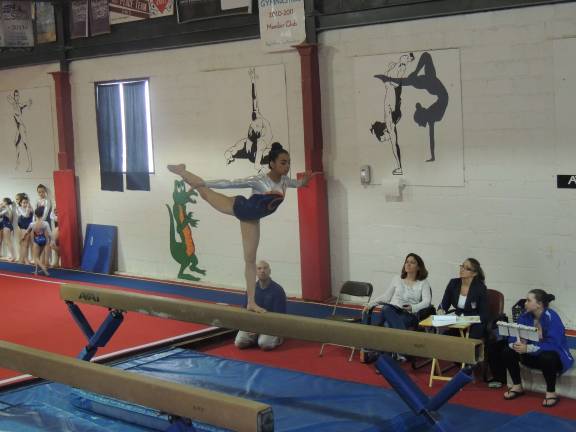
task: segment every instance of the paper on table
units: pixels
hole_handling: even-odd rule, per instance
[[[465,324],[467,323],[472,324],[481,322],[479,316],[467,316],[445,315],[432,315],[432,325],[436,327],[447,326],[455,324]]]
[[[454,324],[457,322],[457,318],[459,318],[455,315],[433,315],[432,318],[432,325],[435,326],[445,326],[449,325]]]

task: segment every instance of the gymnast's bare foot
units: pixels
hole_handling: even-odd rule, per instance
[[[167,168],[169,171],[175,174],[180,175],[186,171],[186,165],[184,164],[178,164],[176,165],[168,165]]]
[[[266,312],[266,309],[262,308],[255,303],[249,302],[247,305],[247,310],[258,313],[262,313]]]

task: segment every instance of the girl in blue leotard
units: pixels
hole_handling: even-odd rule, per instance
[[[24,237],[26,240],[32,233],[33,253],[34,261],[46,276],[49,276],[47,268],[41,257],[46,246],[51,241],[51,230],[48,222],[44,221],[42,217],[43,215],[43,209],[37,208],[34,213],[35,217],[33,222],[30,224]]]
[[[23,238],[27,229],[33,221],[34,211],[26,193],[18,193],[15,198],[18,230],[18,242],[20,246],[19,262],[25,264],[30,264],[29,256],[30,252],[30,241],[28,240],[24,241]]]
[[[13,230],[12,217],[13,213],[12,208],[12,200],[9,198],[4,198],[0,204],[0,229],[1,233],[0,244],[0,251],[2,248],[2,244],[6,244],[7,249],[10,256],[10,261],[15,261],[15,257],[13,244],[12,237]]]
[[[39,198],[36,205],[36,209],[42,209],[42,220],[47,222],[51,230],[53,226],[51,218],[52,208],[52,203],[49,197],[47,187],[40,183],[37,187],[37,192]],[[48,266],[49,264],[51,252],[50,245],[49,243],[43,252],[42,259],[44,266]]]
[[[201,178],[187,171],[184,164],[167,166],[170,171],[182,177],[193,189],[197,189],[200,195],[214,208],[222,213],[235,216],[240,221],[243,243],[245,266],[245,277],[248,301],[246,309],[258,312],[265,312],[254,301],[256,273],[256,258],[260,235],[260,219],[274,213],[283,200],[288,187],[302,187],[307,185],[312,175],[317,174],[307,173],[299,180],[290,179],[288,175],[290,168],[290,155],[279,143],[273,143],[268,158],[270,171],[268,173],[237,180],[225,180],[205,181]],[[250,197],[237,196],[231,197],[212,190],[215,189],[237,189],[240,188],[252,188],[252,193]]]

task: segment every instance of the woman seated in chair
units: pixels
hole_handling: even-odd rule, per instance
[[[428,273],[421,257],[413,253],[407,255],[400,275],[394,277],[385,293],[371,301],[365,308],[363,312],[364,318],[364,323],[370,323],[376,325],[405,330],[415,327],[418,323],[417,313],[431,306],[431,288],[427,279]],[[375,309],[377,305],[382,305],[380,312]]]
[[[474,316],[480,316],[481,323],[477,324],[472,324],[469,330],[469,337],[473,338],[480,339],[485,335],[485,330],[488,319],[488,304],[487,289],[484,283],[485,279],[484,273],[478,260],[471,258],[467,258],[460,266],[460,277],[450,280],[447,286],[441,303],[439,307],[442,311],[447,312],[454,309],[457,315]]]
[[[538,329],[539,341],[518,340],[514,337],[509,337],[509,345],[502,351],[502,363],[510,374],[513,384],[508,391],[504,393],[504,399],[511,400],[523,395],[524,391],[522,386],[519,363],[533,369],[538,369],[542,371],[546,384],[546,391],[545,398],[541,405],[545,407],[551,407],[557,404],[559,400],[555,388],[557,376],[565,372],[572,367],[574,360],[569,350],[565,333],[565,328],[560,318],[556,312],[549,308],[549,303],[554,300],[555,296],[540,289],[534,289],[528,293],[525,305],[525,312],[518,318],[518,323]]]

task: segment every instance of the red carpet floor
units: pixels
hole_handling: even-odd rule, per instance
[[[44,350],[66,355],[76,356],[86,344],[86,339],[70,315],[65,304],[59,297],[59,281],[52,278],[46,278],[3,272],[0,276],[0,302],[2,309],[0,316],[0,339]],[[98,351],[99,355],[137,346],[195,331],[205,327],[200,325],[162,319],[128,312],[123,323],[108,345]],[[97,328],[106,315],[107,309],[83,305],[81,307],[93,328]],[[20,375],[21,373],[0,369],[0,379]]]
[[[349,349],[333,346],[326,346],[323,357],[319,357],[320,344],[291,340],[287,340],[282,346],[273,351],[264,352],[254,348],[245,350],[237,350],[232,343],[221,344],[202,351],[206,353],[244,361],[293,370],[333,378],[378,386],[389,387],[387,383],[381,376],[377,375],[373,366],[360,363],[356,353],[353,362],[348,362]],[[499,412],[515,415],[520,415],[533,411],[537,411],[556,416],[576,420],[576,400],[562,399],[556,407],[550,408],[540,407],[544,395],[536,393],[529,393],[525,396],[513,401],[504,401],[502,396],[505,390],[501,389],[496,390],[488,389],[485,383],[480,381],[468,385],[457,395],[452,399],[452,403],[460,404],[477,409]],[[406,363],[405,369],[422,390],[429,395],[434,394],[444,385],[439,382],[435,382],[432,388],[428,388],[430,365],[415,371]]]

